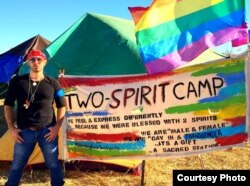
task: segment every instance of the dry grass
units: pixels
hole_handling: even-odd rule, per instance
[[[226,170],[226,169],[233,170],[241,170],[239,169],[250,170],[250,143],[246,146],[242,147],[235,147],[230,150],[224,151],[217,151],[204,154],[201,155],[201,159],[197,156],[192,156],[177,158],[163,158],[150,160],[146,160],[145,172],[145,176],[144,181],[146,186],[172,186],[172,170],[177,169],[195,169]],[[65,185],[68,186],[135,186],[141,186],[141,177],[137,176],[127,173],[123,173],[111,171],[90,172],[70,171],[65,171]],[[50,178],[47,170],[36,170],[32,172],[27,170],[24,173],[21,186],[49,186]],[[7,171],[0,168],[0,185],[3,185],[6,180]]]

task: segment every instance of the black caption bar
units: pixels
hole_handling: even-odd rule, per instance
[[[173,170],[173,186],[187,186],[188,183],[193,186],[204,186],[209,185],[215,186],[219,185],[234,186],[250,186],[250,170]]]

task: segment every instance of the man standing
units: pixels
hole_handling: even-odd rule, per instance
[[[4,104],[5,117],[8,127],[12,136],[15,141],[13,160],[9,173],[7,182],[6,183],[7,186],[17,186],[19,183],[22,176],[23,170],[29,158],[35,147],[36,143],[38,143],[41,149],[46,164],[50,171],[51,183],[52,186],[60,186],[64,184],[62,168],[58,158],[58,132],[63,120],[65,113],[65,107],[64,92],[59,83],[56,79],[44,75],[44,68],[47,62],[45,54],[38,50],[32,50],[28,55],[27,60],[30,70],[29,74],[18,76],[14,76],[10,81]],[[14,115],[13,108],[16,101],[17,103],[17,111],[16,122],[17,126],[14,125]],[[56,115],[52,106],[55,101],[57,109],[57,113]]]

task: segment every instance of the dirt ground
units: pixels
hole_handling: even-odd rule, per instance
[[[175,170],[187,169],[198,170],[204,169],[213,170],[250,170],[250,144],[239,147],[235,147],[231,149],[211,152],[199,155],[192,156],[175,158],[161,158],[149,160],[146,160],[145,170],[144,185],[149,186],[172,186],[172,171]],[[125,172],[117,172],[109,170],[97,171],[73,171],[65,170],[65,186],[135,186],[140,186],[142,181],[141,176]],[[49,174],[47,170],[25,170],[21,184],[23,186],[49,186],[50,179]],[[4,185],[5,181],[6,181],[7,171],[6,167],[0,166],[0,185]]]

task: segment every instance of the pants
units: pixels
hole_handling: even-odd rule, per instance
[[[21,132],[21,135],[24,141],[23,143],[19,144],[20,143],[15,143],[14,151],[13,160],[9,173],[7,183],[6,181],[6,186],[18,186],[19,183],[22,176],[23,170],[27,163],[29,158],[33,151],[35,147],[36,143],[38,143],[40,147],[44,157],[46,165],[49,168],[51,180],[51,185],[54,186],[62,186],[64,182],[63,179],[63,174],[61,165],[58,158],[58,137],[54,140],[48,143],[44,137],[49,131],[49,128],[42,128],[38,130],[23,129]]]

